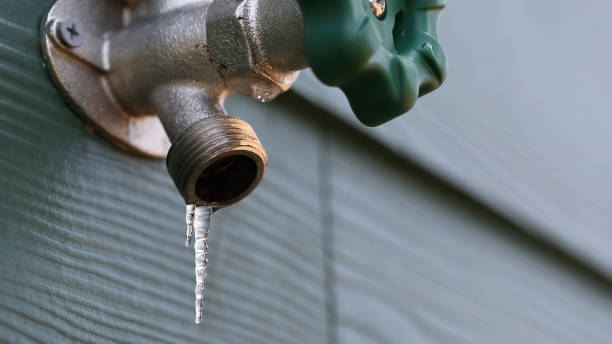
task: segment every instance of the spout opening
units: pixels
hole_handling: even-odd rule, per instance
[[[198,178],[195,184],[195,193],[204,203],[211,204],[222,204],[233,200],[242,198],[242,195],[248,194],[254,187],[254,184],[259,174],[257,162],[247,155],[230,155],[219,159],[211,163],[202,173]]]

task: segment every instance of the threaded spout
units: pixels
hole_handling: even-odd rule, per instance
[[[168,154],[167,161],[168,171],[180,193],[188,204],[218,208],[226,207],[239,201],[252,192],[262,179],[267,165],[267,155],[257,136],[251,126],[240,118],[227,116],[206,118],[192,125],[174,142]]]

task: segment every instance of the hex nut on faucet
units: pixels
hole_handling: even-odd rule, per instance
[[[239,1],[217,0],[211,4],[206,22],[209,51],[212,61],[232,89],[241,94],[263,101],[269,101],[290,88],[296,80],[300,70],[308,66],[303,49],[303,20],[298,4],[293,0],[286,1],[274,0],[249,0]]]

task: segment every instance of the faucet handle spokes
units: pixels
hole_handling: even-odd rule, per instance
[[[298,0],[304,16],[305,26],[305,45],[307,58],[314,72],[321,81],[331,86],[338,86],[344,91],[355,113],[361,122],[369,126],[380,125],[408,111],[415,103],[418,98],[438,88],[446,77],[447,65],[446,56],[438,40],[437,26],[440,13],[446,4],[444,0]]]

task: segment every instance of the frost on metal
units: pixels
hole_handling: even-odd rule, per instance
[[[195,297],[195,323],[199,324],[203,318],[204,300],[204,295],[206,284],[206,269],[208,261],[207,255],[208,253],[208,240],[213,209],[209,207],[198,207],[188,204],[186,217],[187,227],[187,239],[186,243],[189,247],[193,237],[194,241],[195,261],[195,274],[196,278]]]

